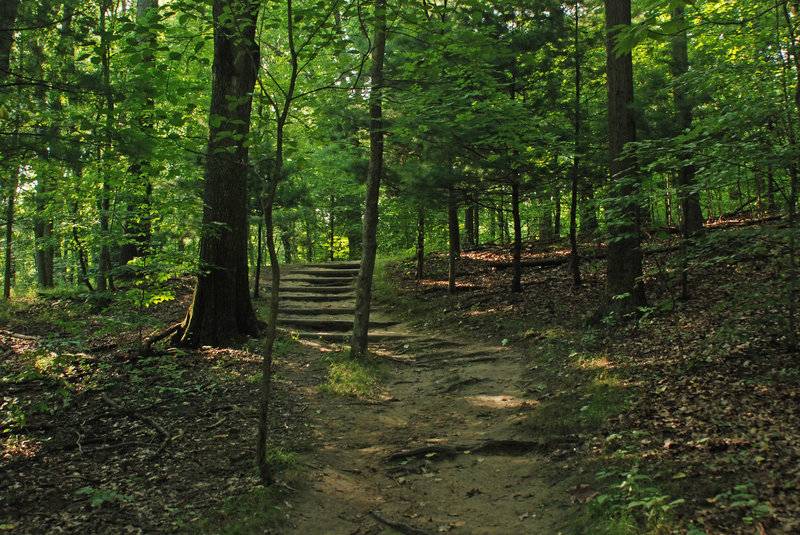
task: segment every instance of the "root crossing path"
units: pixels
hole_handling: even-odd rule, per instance
[[[352,281],[358,265],[342,263],[292,267],[282,280],[281,326],[297,333],[306,345],[277,362],[278,372],[306,392],[310,447],[303,455],[304,470],[285,504],[286,522],[280,533],[319,535],[416,534],[558,534],[579,505],[571,502],[567,474],[559,473],[556,446],[542,442],[527,425],[537,400],[524,391],[524,359],[509,348],[454,339],[442,333],[425,333],[391,320],[385,312],[375,311],[370,348],[382,361],[382,392],[371,399],[344,398],[319,389],[326,379],[325,354],[342,347],[332,343],[345,341],[352,326]]]

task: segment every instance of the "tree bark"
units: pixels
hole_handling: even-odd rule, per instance
[[[575,80],[574,127],[574,150],[571,180],[570,222],[569,235],[571,252],[570,259],[570,269],[575,287],[580,287],[581,281],[579,251],[577,241],[577,222],[578,196],[580,165],[579,160],[582,148],[581,129],[582,124],[581,105],[582,80],[581,75],[580,34],[580,0],[576,0],[574,4],[575,17],[574,28],[574,58]]]
[[[688,256],[693,238],[702,230],[703,220],[698,191],[693,191],[695,172],[695,167],[691,162],[678,169],[676,180],[677,184],[678,197],[682,213],[681,225],[682,239],[681,299],[689,298],[688,281]],[[688,51],[688,38],[686,30],[682,28],[680,32],[672,38],[671,47],[671,66],[672,76],[676,79],[688,73],[689,66]],[[692,106],[689,96],[681,83],[674,83],[673,99],[675,111],[677,135],[692,127]],[[684,27],[684,7],[675,8],[671,14],[671,19]],[[679,156],[681,161],[689,161],[692,155],[688,153],[683,153]]]
[[[386,42],[386,0],[376,0],[374,5],[375,13],[374,46],[372,51],[371,86],[369,102],[370,118],[370,157],[367,178],[365,208],[362,241],[362,258],[356,288],[356,301],[351,349],[350,358],[362,358],[366,356],[368,344],[368,334],[372,284],[377,246],[378,200],[383,169],[384,138],[382,108],[384,85],[384,62]]]
[[[511,288],[512,292],[522,292],[521,277],[521,250],[522,234],[519,204],[520,204],[519,193],[520,186],[517,178],[512,184],[511,188],[512,206],[512,214],[514,233],[514,237],[512,247],[513,267],[512,282]]]
[[[639,187],[638,171],[633,157],[624,153],[626,144],[636,141],[636,125],[632,105],[634,101],[632,57],[631,53],[617,54],[615,50],[617,26],[631,24],[631,0],[604,0],[607,32],[606,43],[608,111],[610,159],[610,172],[612,183],[612,201],[616,214],[616,221],[610,221],[610,235],[607,264],[606,300],[611,310],[624,314],[636,311],[638,307],[647,305],[642,280],[642,259],[640,247],[639,224],[640,219],[637,195]]]
[[[210,111],[210,123],[203,196],[204,203],[203,232],[200,245],[199,265],[200,271],[191,306],[176,341],[187,346],[211,345],[216,346],[226,343],[242,335],[257,334],[257,320],[250,300],[247,258],[248,223],[247,195],[248,151],[245,141],[249,132],[253,90],[259,63],[259,49],[254,37],[260,2],[251,0],[213,0],[214,34],[214,60],[212,70],[212,93]]]
[[[507,226],[505,218],[504,197],[504,192],[501,187],[499,199],[496,209],[497,218],[499,235],[499,240],[502,246],[507,243],[506,237],[507,231]]]
[[[291,264],[293,260],[292,255],[292,247],[291,238],[287,233],[282,233],[280,238],[284,251],[284,264]]]
[[[540,199],[538,202],[540,208],[539,227],[539,238],[544,241],[548,241],[552,240],[554,236],[553,231],[553,221],[551,207],[548,202],[544,202]]]
[[[479,203],[475,200],[473,211],[473,220],[474,228],[473,232],[474,240],[474,245],[476,246],[480,245],[480,223],[479,219],[480,211]]]
[[[553,234],[556,240],[560,239],[561,235],[561,191],[559,186],[555,184],[554,188],[553,203],[554,201],[553,214]]]
[[[332,194],[330,197],[329,225],[329,254],[330,260],[332,263],[335,259],[335,245],[334,220],[335,198]]]
[[[306,261],[310,263],[313,262],[314,256],[314,238],[315,214],[314,210],[310,210],[308,215],[305,220],[306,234]]]
[[[0,82],[4,81],[10,73],[10,58],[14,35],[14,29],[16,22],[19,0],[4,0],[0,6]],[[11,291],[11,283],[13,275],[12,262],[12,250],[14,207],[18,178],[16,171],[12,171],[13,175],[8,182],[9,186],[6,217],[6,244],[4,278],[4,298],[9,300]]]
[[[18,10],[19,0],[3,0],[0,4],[0,82],[5,80],[10,73],[10,57],[14,39],[16,21]]]
[[[424,276],[425,237],[425,214],[423,210],[420,210],[417,220],[417,233],[416,256],[416,280],[421,280]]]
[[[448,241],[449,245],[448,260],[448,293],[455,293],[457,272],[456,274],[457,259],[460,257],[458,211],[458,206],[455,193],[455,189],[451,186],[448,190]]]
[[[260,286],[260,274],[262,269],[263,259],[263,246],[262,242],[263,232],[263,220],[259,220],[257,232],[257,241],[256,262],[254,275],[253,294],[253,298],[259,298]]]
[[[13,235],[13,229],[15,210],[16,191],[18,184],[18,180],[16,176],[9,186],[6,213],[6,238],[4,276],[4,286],[3,295],[6,300],[10,299],[13,275],[14,276],[12,251]]]
[[[685,236],[692,236],[701,230],[703,226],[703,216],[697,191],[693,191],[695,172],[695,167],[691,163],[681,167],[678,171],[677,184],[683,217],[683,227]],[[688,47],[688,39],[686,30],[682,29],[677,35],[672,38],[671,47],[672,61],[671,65],[673,78],[678,78],[688,73],[689,68]],[[692,104],[690,98],[683,85],[674,83],[673,98],[676,116],[676,125],[679,133],[691,128],[692,122]],[[678,7],[672,13],[672,20],[684,26],[684,7]],[[685,162],[690,159],[692,155],[688,153],[683,153],[680,159]]]
[[[474,212],[473,205],[471,204],[465,208],[465,243],[468,247],[473,246],[475,242],[474,237]]]
[[[35,209],[33,216],[34,246],[34,256],[38,287],[51,289],[54,285],[54,247],[52,241],[54,226],[53,220],[48,210],[51,200],[53,184],[58,173],[53,172],[49,164],[54,147],[49,143],[40,143],[36,149],[37,157],[42,166],[37,172],[34,201]],[[29,61],[25,71],[35,79],[45,79],[42,65],[46,64],[43,47],[37,37],[31,36],[26,45]],[[34,90],[35,99],[44,106],[55,111],[60,111],[60,101],[56,99],[48,101],[44,85],[37,85]],[[59,139],[59,126],[46,123],[37,128],[39,134],[45,139]],[[62,29],[57,48],[63,48],[65,29]],[[69,31],[69,19],[67,18],[63,26]]]

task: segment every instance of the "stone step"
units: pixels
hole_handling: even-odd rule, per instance
[[[348,270],[343,269],[333,270],[311,269],[308,270],[304,269],[298,269],[285,274],[288,276],[305,276],[319,278],[347,278],[354,280],[358,275],[359,271],[358,269]]]
[[[354,307],[335,307],[313,307],[305,308],[288,306],[286,307],[279,307],[279,313],[289,316],[303,316],[326,315],[345,315],[354,316]]]
[[[349,269],[353,269],[358,270],[360,267],[360,262],[354,261],[333,261],[335,262],[320,263],[302,264],[302,267],[307,268],[320,268],[334,270]]]
[[[281,302],[291,301],[298,302],[335,302],[354,301],[354,295],[350,294],[333,294],[319,295],[301,294],[289,295],[281,294],[280,299]]]
[[[306,294],[310,293],[327,294],[338,294],[353,293],[353,286],[321,286],[317,287],[297,286],[280,286],[280,294],[282,295],[290,293],[302,293]],[[271,287],[267,287],[265,291],[270,291]]]
[[[350,341],[352,332],[342,332],[304,331],[293,333],[293,335],[301,339],[308,340],[322,340],[327,342],[342,343],[346,343]],[[372,343],[388,341],[406,341],[413,340],[413,336],[406,334],[392,332],[372,331],[368,333],[368,342]]]
[[[353,319],[299,318],[279,317],[279,325],[284,326],[297,327],[303,329],[330,332],[348,332],[353,330]],[[370,321],[370,328],[372,329],[397,325],[397,322],[389,321]]]
[[[280,283],[306,283],[314,285],[330,286],[341,285],[351,285],[354,280],[352,277],[310,277],[298,276],[295,274],[282,278]]]

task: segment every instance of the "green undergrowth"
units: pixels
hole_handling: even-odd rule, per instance
[[[327,379],[321,386],[321,390],[338,395],[365,398],[372,397],[378,393],[380,382],[380,369],[377,362],[370,358],[362,359],[350,359],[348,351],[339,351],[326,354],[325,358],[327,369]]]
[[[257,485],[248,493],[228,498],[220,508],[204,512],[200,519],[190,520],[183,519],[179,522],[181,526],[180,533],[188,533],[208,535],[248,535],[254,533],[270,533],[284,524],[287,517],[285,509],[288,492],[287,487],[276,485],[269,487]],[[293,480],[301,475],[300,463],[297,454],[280,448],[270,447],[267,452],[268,461],[276,473],[281,474],[281,480]]]

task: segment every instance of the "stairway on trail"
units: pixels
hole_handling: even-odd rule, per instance
[[[302,339],[340,343],[349,341],[352,333],[355,305],[355,282],[361,265],[357,262],[329,262],[331,263],[292,265],[283,266],[281,280],[278,324],[281,329],[291,332]],[[373,306],[370,315],[369,342],[406,339],[409,335],[392,329],[399,323],[384,317],[380,310]]]

